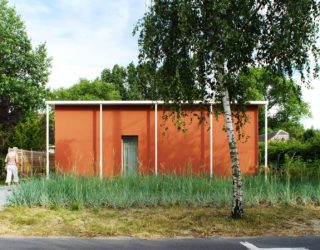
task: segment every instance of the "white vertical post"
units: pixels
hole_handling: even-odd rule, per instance
[[[48,180],[49,177],[49,165],[50,161],[49,156],[49,106],[47,103],[46,108],[46,176]]]
[[[268,109],[268,101],[265,105],[265,139],[264,137],[265,141],[265,156],[264,154],[265,162],[265,181],[267,181],[267,176],[268,160],[268,130],[267,132],[268,124],[268,113],[267,115]]]
[[[103,123],[102,122],[102,104],[100,104],[100,116],[99,123],[100,121],[99,130],[100,130],[99,135],[99,145],[100,143],[99,150],[100,150],[99,157],[100,161],[99,165],[100,171],[100,179],[102,179],[102,164],[103,160],[102,147],[102,141],[103,137],[102,128]]]
[[[35,174],[34,173],[34,160],[33,157],[34,159],[33,151],[31,148],[31,175]]]
[[[213,174],[213,143],[212,139],[213,133],[213,119],[212,114],[213,110],[212,108],[212,104],[210,104],[210,113],[209,117],[210,121],[210,178],[212,178]]]
[[[23,172],[24,170],[24,164],[23,153],[22,149],[20,149],[21,161],[21,171],[22,175],[25,173]]]
[[[157,103],[155,103],[155,126],[154,124],[155,128],[155,174],[157,177],[158,173],[158,110]]]

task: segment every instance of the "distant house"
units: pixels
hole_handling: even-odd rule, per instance
[[[270,133],[267,134],[267,137],[268,141],[273,141],[278,140],[285,141],[289,140],[289,133],[283,130],[277,130],[279,131],[274,131]],[[265,139],[265,134],[261,134],[260,136],[259,134],[259,142],[261,141],[262,143]]]

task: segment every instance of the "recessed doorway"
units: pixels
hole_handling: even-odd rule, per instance
[[[138,136],[122,136],[122,170],[124,175],[132,175],[137,174],[138,166]]]

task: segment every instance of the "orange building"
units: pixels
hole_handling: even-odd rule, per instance
[[[178,130],[171,118],[165,121],[162,117],[169,114],[164,105],[158,102],[146,101],[89,101],[85,102],[77,101],[49,101],[45,104],[55,107],[55,160],[56,168],[62,172],[70,172],[83,175],[111,176],[125,174],[175,174],[179,175],[188,174],[231,175],[231,163],[227,138],[224,128],[224,118],[222,114],[217,117],[208,113],[207,108],[194,110],[185,119],[187,131],[183,132]],[[249,120],[243,129],[246,137],[237,141],[239,151],[240,165],[243,174],[256,174],[258,162],[258,109],[262,102],[250,102],[247,107],[247,114]],[[204,121],[200,123],[194,114],[204,116]],[[190,117],[194,117],[192,123]]]

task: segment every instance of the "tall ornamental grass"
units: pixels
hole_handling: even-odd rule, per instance
[[[229,205],[232,197],[232,185],[230,179],[222,178],[214,178],[195,176],[128,176],[108,178],[101,180],[97,177],[78,177],[70,175],[59,176],[51,176],[49,180],[33,178],[27,181],[22,182],[19,188],[14,191],[9,201],[9,205],[14,206],[27,206],[31,207],[40,206],[49,208],[62,207],[74,209],[98,207],[122,208],[137,207],[147,207],[181,205],[210,206],[215,207]],[[318,178],[311,180],[306,180],[302,179],[294,182],[289,179],[282,179],[274,177],[265,182],[263,177],[259,176],[243,178],[245,199],[245,204],[249,205],[286,203],[287,204],[320,204],[320,183]]]

